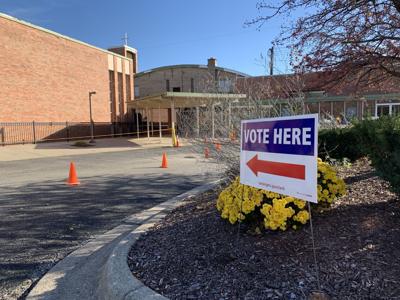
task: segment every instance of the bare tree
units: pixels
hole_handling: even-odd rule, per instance
[[[260,12],[259,16],[247,22],[248,25],[256,25],[260,27],[276,18],[280,18],[285,16],[292,17],[293,23],[282,28],[282,32],[275,42],[291,46],[293,56],[297,56],[294,65],[295,69],[300,72],[321,71],[330,72],[329,83],[339,83],[345,79],[359,85],[382,82],[391,77],[400,77],[400,0],[365,0],[343,1],[329,0],[325,1],[309,0],[267,0],[259,2],[257,6]],[[298,17],[299,10],[303,10],[303,16]]]
[[[205,83],[206,91],[214,95],[207,100],[203,100],[200,106],[196,108],[193,107],[179,110],[178,117],[179,135],[189,141],[194,152],[205,156],[208,151],[209,161],[219,164],[219,169],[223,175],[232,178],[239,175],[239,161],[241,120],[301,114],[306,113],[306,107],[304,103],[303,84],[301,76],[295,75],[240,79],[235,83],[231,94],[238,94],[236,99],[228,94],[220,92],[212,80]],[[246,95],[246,98],[240,98],[239,95]]]

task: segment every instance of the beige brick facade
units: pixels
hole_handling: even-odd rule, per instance
[[[216,92],[230,93],[234,92],[236,79],[249,76],[243,73],[216,66],[216,58],[209,58],[207,65],[177,65],[161,67],[135,74],[135,98],[141,98],[167,92],[211,93]],[[139,110],[145,118],[157,122],[161,121],[171,123],[171,110],[161,109],[153,109],[152,115],[147,115],[146,111]]]
[[[179,65],[162,67],[139,73],[135,75],[135,97],[140,98],[169,91],[182,92],[197,92],[201,93],[212,92],[232,92],[234,88],[236,78],[248,76],[246,74],[215,66],[215,59],[210,58],[207,65]]]

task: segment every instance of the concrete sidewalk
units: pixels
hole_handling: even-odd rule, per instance
[[[83,147],[79,147],[73,146],[76,141],[66,142],[38,143],[40,144],[11,145],[0,147],[0,161],[11,161],[32,159],[39,158],[53,157],[88,154],[111,152],[130,151],[140,149],[171,147],[172,141],[170,137],[161,138],[157,137],[147,138],[138,138],[119,137],[115,138],[97,139],[95,144],[93,146]]]

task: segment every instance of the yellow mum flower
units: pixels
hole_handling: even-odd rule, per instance
[[[273,230],[286,230],[290,227],[297,230],[299,223],[306,224],[309,219],[309,214],[305,209],[306,205],[305,201],[292,197],[286,196],[276,193],[240,184],[240,180],[238,176],[232,183],[220,193],[216,202],[217,209],[220,213],[222,218],[227,219],[232,224],[245,219],[252,211],[260,212],[263,218],[264,227]],[[334,202],[336,198],[345,194],[346,190],[345,184],[343,180],[337,177],[335,170],[329,164],[325,163],[318,159],[318,180],[317,191],[319,203],[330,203]],[[291,224],[294,220],[298,224]]]

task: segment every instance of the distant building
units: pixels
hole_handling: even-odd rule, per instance
[[[183,115],[186,121],[194,122],[193,128],[197,128],[197,136],[209,135],[213,138],[218,135],[218,129],[213,125],[216,118],[225,120],[223,116],[216,117],[217,112],[222,110],[223,105],[228,104],[229,116],[226,120],[229,124],[231,111],[247,111],[250,101],[256,100],[260,109],[259,114],[266,117],[279,115],[283,116],[295,113],[318,113],[322,121],[328,120],[342,124],[346,124],[354,119],[400,114],[400,79],[395,77],[377,82],[364,82],[358,87],[356,78],[352,80],[337,80],[332,72],[321,72],[252,77],[239,72],[222,69],[218,76],[214,76],[213,61],[209,62],[208,66],[199,66],[187,65],[158,68],[147,72],[138,73],[136,78],[137,98],[128,103],[128,107],[142,116],[152,124],[156,122],[168,122],[168,128],[174,127],[175,123],[179,129],[185,126],[180,120]],[[210,107],[214,107],[214,111],[211,115],[211,125],[205,125],[206,120],[201,117]]]
[[[284,115],[288,113],[288,102],[297,96],[301,96],[304,101],[303,113],[318,113],[321,118],[333,118],[346,122],[355,119],[361,119],[367,117],[378,117],[384,115],[391,115],[400,114],[400,78],[395,77],[378,82],[367,81],[357,86],[357,79],[351,80],[348,79],[343,81],[337,80],[333,73],[325,72],[316,72],[299,75],[290,74],[284,75],[262,76],[242,78],[237,81],[237,90],[251,97],[253,93],[258,93],[257,97],[266,101],[271,101],[278,105],[280,114]]]
[[[200,106],[202,101],[210,100],[222,93],[230,97],[236,98],[236,81],[240,78],[245,78],[250,76],[246,74],[226,68],[218,67],[216,58],[210,57],[207,62],[207,65],[186,64],[166,66],[156,68],[135,74],[135,101],[128,102],[128,108],[133,113],[140,112],[139,119],[143,116],[145,121],[168,123],[169,129],[174,121],[175,114],[172,114],[172,105],[175,110],[193,107]]]
[[[145,71],[135,74],[135,98],[141,98],[166,92],[206,93],[216,92],[223,93],[230,93],[234,92],[235,84],[237,78],[242,78],[249,77],[249,75],[229,69],[216,66],[218,61],[214,58],[209,58],[207,65],[184,64],[180,65],[165,66]]]
[[[89,122],[89,112],[88,95],[90,91],[95,91],[92,105],[94,122],[120,122],[129,119],[126,102],[134,99],[134,74],[137,69],[137,53],[135,49],[126,46],[105,50],[28,23],[4,14],[0,14],[0,63],[1,69],[0,84],[1,88],[0,99],[0,122]]]
[[[329,118],[347,122],[355,118],[361,119],[365,117],[378,117],[382,115],[389,115],[400,114],[400,78],[393,78],[378,82],[365,82],[357,87],[357,79],[338,83],[330,72],[316,72],[299,75],[289,74],[266,76],[252,76],[233,70],[217,67],[215,58],[210,58],[207,65],[178,65],[161,67],[135,74],[135,96],[140,102],[127,104],[131,107],[139,107],[138,103],[142,103],[142,107],[157,107],[149,104],[158,102],[168,105],[169,101],[180,99],[181,107],[196,107],[204,97],[216,97],[206,93],[227,93],[232,94],[230,99],[235,100],[234,94],[246,95],[247,98],[256,96],[266,103],[273,103],[279,107],[279,114],[284,115],[290,113],[288,109],[288,102],[297,95],[303,97],[304,102],[303,113],[319,113],[320,118]],[[167,115],[164,110],[161,118],[165,120]],[[170,109],[167,121],[171,124]]]

